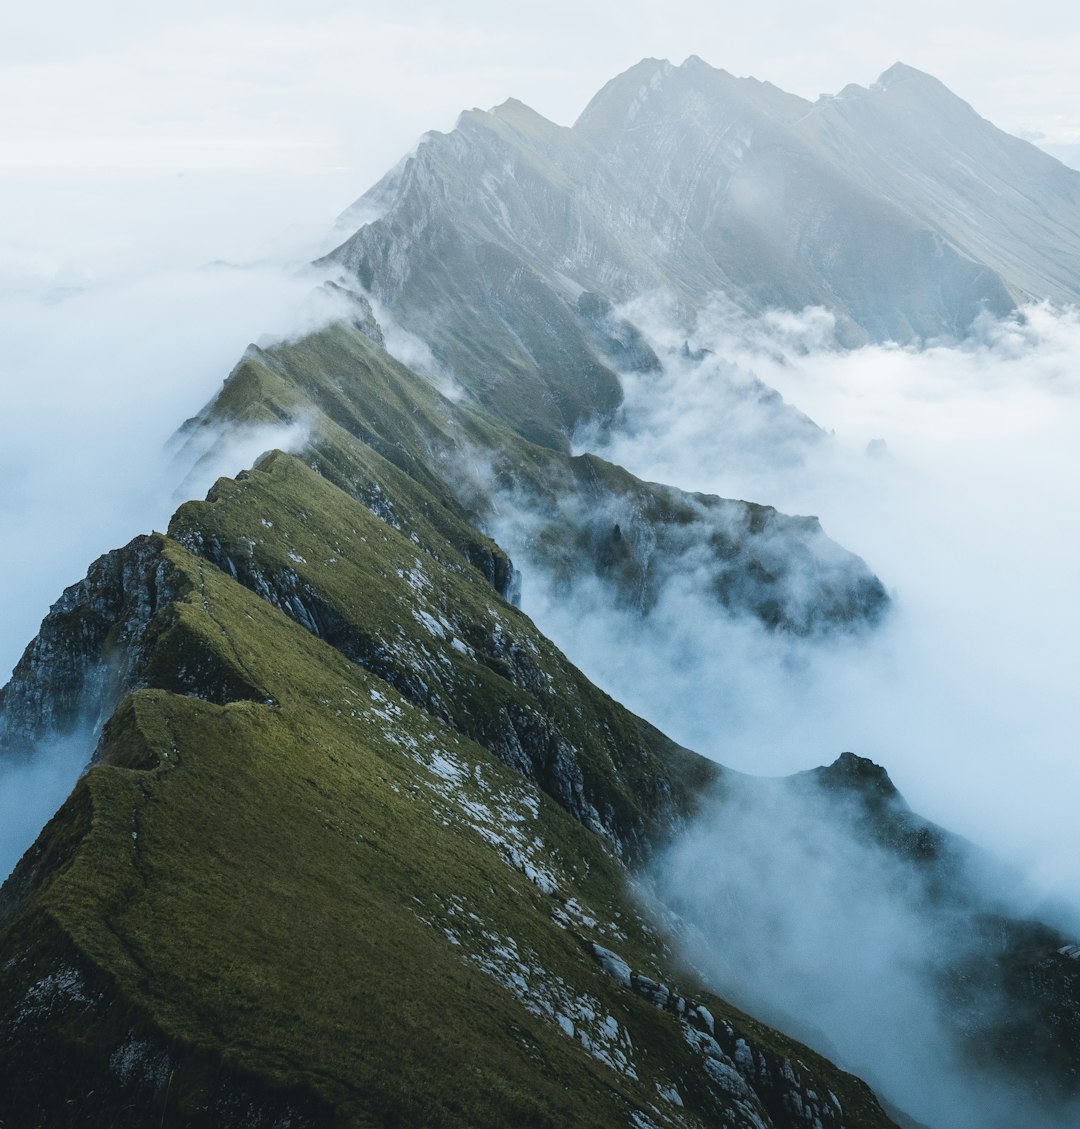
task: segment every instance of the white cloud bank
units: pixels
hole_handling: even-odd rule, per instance
[[[719,304],[691,335],[690,345],[715,351],[699,363],[670,356],[665,374],[628,376],[626,407],[619,425],[599,452],[642,477],[709,493],[769,503],[786,512],[818,515],[827,533],[866,559],[895,598],[886,624],[867,638],[810,642],[779,636],[702,606],[691,584],[671,589],[646,623],[612,609],[598,592],[586,587],[568,601],[544,589],[536,570],[525,571],[524,608],[605,689],[685,744],[745,772],[780,774],[827,762],[849,749],[883,764],[918,811],[989,846],[1029,870],[1044,887],[1080,902],[1080,827],[1073,816],[1080,787],[1074,653],[1080,628],[1077,564],[1080,559],[1080,317],[1038,306],[1007,322],[982,324],[967,342],[923,348],[875,347],[847,353],[831,346],[831,319],[817,310],[747,323]],[[740,396],[749,369],[831,432],[831,440],[805,445],[775,425],[776,405]],[[684,339],[655,302],[629,312],[676,355]]]
[[[203,495],[218,475],[237,473],[270,447],[294,449],[305,441],[304,425],[258,427],[235,432],[195,465],[207,446],[180,448],[167,443],[180,424],[210,401],[250,341],[274,340],[303,333],[343,313],[341,303],[320,286],[321,274],[283,258],[246,266],[192,265],[191,257],[205,233],[193,231],[186,247],[182,230],[159,229],[149,247],[119,239],[117,222],[98,232],[101,242],[67,245],[54,231],[40,234],[34,254],[0,239],[0,340],[4,345],[0,435],[0,615],[0,681],[4,681],[62,589],[84,576],[90,561],[141,533],[164,528],[179,502]],[[33,764],[0,764],[0,875],[5,875],[67,793],[91,753],[97,734],[79,734],[52,749],[41,749]]]
[[[1051,912],[1041,898],[1053,898],[1067,930],[1080,921],[1080,827],[1074,813],[1080,789],[1075,654],[1080,631],[1080,313],[1034,306],[1005,321],[982,321],[966,341],[915,348],[875,347],[848,352],[834,346],[832,317],[819,310],[747,320],[719,301],[690,334],[674,325],[663,302],[652,299],[626,311],[661,347],[665,372],[626,376],[626,405],[611,432],[581,436],[581,443],[648,479],[820,516],[827,533],[866,558],[891,591],[895,605],[882,627],[855,638],[804,639],[778,635],[707,603],[692,575],[669,588],[645,620],[613,606],[610,593],[592,578],[557,593],[529,561],[528,532],[505,527],[523,574],[523,607],[597,683],[681,742],[747,773],[776,776],[831,762],[846,749],[883,763],[917,812],[974,840],[1028,876],[1033,887],[1020,898],[995,886],[1014,914]],[[1076,1124],[1077,1110],[1038,1110],[1015,1079],[975,1072],[956,1049],[936,978],[971,943],[968,919],[928,907],[908,867],[845,829],[842,818],[777,794],[705,812],[656,863],[649,878],[689,924],[683,951],[730,998],[812,1043],[934,1129],[1011,1129],[1016,1124],[1062,1129]],[[762,392],[752,373],[832,433],[814,441],[796,415]]]
[[[317,278],[268,266],[245,269],[218,267],[147,274],[67,294],[11,293],[0,307],[0,336],[5,342],[4,410],[0,417],[0,533],[7,549],[0,560],[0,594],[4,607],[0,662],[7,674],[53,600],[100,554],[149,529],[163,527],[179,499],[173,495],[187,472],[174,464],[164,445],[177,426],[209,400],[249,342],[271,330],[289,334],[334,312],[307,306]],[[205,491],[210,482],[188,485]],[[247,443],[238,458],[249,456]]]

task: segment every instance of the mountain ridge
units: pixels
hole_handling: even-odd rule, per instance
[[[705,298],[720,291],[749,314],[819,305],[835,313],[842,342],[961,338],[981,313],[1004,315],[1029,298],[1075,302],[1080,292],[1080,177],[1043,153],[996,130],[941,84],[903,65],[889,69],[885,86],[846,88],[845,96],[810,103],[753,79],[738,79],[693,57],[678,68],[664,60],[644,60],[603,86],[571,127],[558,126],[513,99],[490,111],[468,110],[449,134],[427,134],[407,160],[352,207],[377,206],[379,218],[359,228],[322,262],[344,268],[406,329],[419,335],[471,395],[530,439],[561,447],[584,420],[610,417],[620,403],[618,380],[592,348],[574,307],[582,290],[615,304],[660,291],[672,295],[678,316],[691,325]],[[990,171],[982,182],[955,156],[966,152]],[[922,91],[918,114],[907,106],[906,90]],[[937,117],[947,123],[921,132],[916,122]],[[1040,191],[1047,197],[1046,218],[1032,201]],[[1009,214],[1024,228],[1022,239],[1009,228]],[[1008,190],[1008,214],[998,196]]]
[[[979,311],[1011,308],[1014,297],[996,269],[967,255],[949,210],[918,219],[948,178],[898,204],[873,186],[889,165],[847,114],[876,92],[833,99],[810,121],[799,100],[766,83],[735,78],[692,56],[680,67],[650,59],[611,81],[571,128],[554,125],[514,99],[432,135],[345,214],[377,213],[323,262],[344,272],[331,286],[347,314],[299,340],[249,347],[208,406],[179,430],[180,461],[208,463],[238,429],[304,421],[306,437],[296,452],[273,451],[178,509],[168,527],[103,556],[55,605],[0,698],[0,755],[13,756],[56,737],[82,737],[93,757],[73,792],[0,889],[0,1073],[0,1120],[20,1125],[342,1127],[383,1125],[782,1129],[879,1129],[911,1122],[803,1041],[740,1010],[688,964],[677,897],[650,906],[638,881],[689,828],[739,826],[743,805],[807,816],[826,844],[846,839],[885,859],[920,906],[966,940],[932,962],[933,986],[957,1021],[947,1032],[978,1078],[1004,1073],[1039,1117],[1077,1099],[1080,987],[1071,939],[985,895],[972,847],[910,811],[883,768],[853,754],[779,782],[740,775],[684,749],[591,684],[515,605],[522,559],[566,592],[584,581],[646,625],[669,583],[698,576],[696,598],[759,629],[814,640],[872,631],[889,607],[883,584],[859,557],[828,539],[817,520],[643,481],[571,443],[583,425],[611,424],[621,401],[620,371],[659,372],[667,359],[618,307],[646,287],[674,287],[688,318],[710,287],[726,289],[750,311],[823,295],[854,340],[960,331]],[[429,345],[438,369],[427,377],[392,357],[375,310]],[[775,821],[737,844],[733,855],[764,859],[789,826]],[[521,522],[513,554],[489,532],[504,510]],[[881,97],[922,80],[890,67]],[[1020,274],[1028,267],[997,235],[995,256]],[[998,153],[996,135],[979,128],[972,154]],[[825,119],[859,145],[814,133]],[[1069,247],[1046,270],[1068,281]]]

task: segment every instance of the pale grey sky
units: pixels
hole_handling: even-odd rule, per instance
[[[110,0],[87,4],[64,0],[7,15],[0,47],[0,168],[28,170],[313,170],[345,166],[354,171],[358,192],[427,128],[450,128],[460,108],[492,105],[513,94],[554,119],[569,124],[602,82],[647,54],[680,60],[692,53],[737,74],[751,74],[808,97],[835,91],[850,81],[867,84],[898,58],[933,73],[1002,127],[1065,142],[1080,141],[1080,22],[1075,5],[1053,0],[1016,3],[909,0],[904,5],[828,0],[809,5],[783,0],[745,2],[565,0],[517,6],[491,0],[464,0],[455,4],[344,2],[340,0],[194,0],[180,7]]]

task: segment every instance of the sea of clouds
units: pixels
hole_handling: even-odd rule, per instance
[[[1018,887],[982,890],[1014,915],[1037,914],[1075,931],[1080,907],[1080,832],[1073,813],[1080,788],[1073,653],[1080,623],[1076,585],[1079,551],[1080,315],[1033,305],[1004,320],[981,319],[963,341],[839,348],[831,315],[818,309],[748,319],[719,298],[690,330],[654,297],[623,311],[648,332],[664,360],[663,372],[625,376],[626,401],[614,425],[581,434],[578,443],[649,479],[820,517],[826,532],[865,559],[888,587],[893,607],[874,631],[804,638],[774,632],[719,607],[693,579],[668,585],[644,619],[588,577],[570,591],[550,583],[514,522],[504,526],[523,573],[522,606],[597,683],[679,741],[743,772],[772,777],[830,763],[846,749],[883,764],[914,809],[987,849],[1023,876]],[[652,864],[645,887],[683,919],[683,952],[726,996],[791,1030],[872,1083],[897,1106],[938,1129],[1075,1125],[1076,1110],[1038,1110],[1024,1087],[973,1069],[957,1050],[939,979],[941,970],[965,959],[971,927],[929,907],[908,866],[870,844],[831,808],[783,793],[750,791],[738,802],[712,805]]]

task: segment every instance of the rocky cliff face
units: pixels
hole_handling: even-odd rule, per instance
[[[37,637],[32,641],[0,695],[0,756],[27,757],[39,741],[66,736],[76,730],[89,730],[89,744],[125,693],[144,684],[151,646],[150,623],[158,612],[179,596],[181,580],[162,557],[154,537],[138,537],[125,548],[108,553],[92,565],[85,579],[67,589],[50,611]]]

